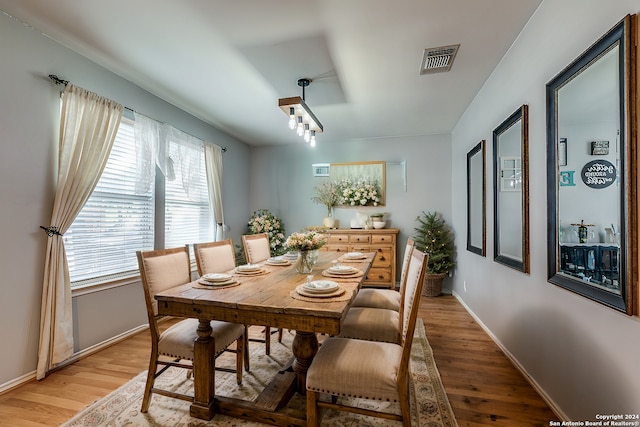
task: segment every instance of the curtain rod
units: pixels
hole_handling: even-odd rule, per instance
[[[60,85],[60,84],[65,86],[69,84],[69,81],[67,80],[60,79],[57,75],[53,74],[49,74],[48,76],[56,85]],[[125,106],[124,108],[132,112],[140,114],[133,109]],[[222,152],[227,152],[227,147],[223,147],[221,148]],[[184,132],[191,136],[198,139],[202,139],[198,137],[197,137],[186,132]]]

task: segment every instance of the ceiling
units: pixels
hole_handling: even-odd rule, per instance
[[[317,138],[318,144],[359,139],[422,135],[450,132],[485,81],[508,49],[542,0],[183,0],[179,1],[161,0],[0,0],[0,9],[73,50],[161,98],[253,146],[302,143],[301,138],[287,128],[287,118],[278,107],[278,98],[302,95],[297,79],[305,77],[313,80],[306,89],[306,101],[326,129]],[[423,49],[461,44],[450,72],[420,75]]]

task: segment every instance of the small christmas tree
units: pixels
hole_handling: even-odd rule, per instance
[[[416,249],[426,252],[429,256],[427,270],[427,274],[445,274],[455,267],[454,255],[455,253],[454,236],[452,231],[440,213],[436,212],[423,212],[421,216],[417,217],[418,227],[415,228],[414,240]]]

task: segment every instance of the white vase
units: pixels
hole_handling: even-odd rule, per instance
[[[335,225],[335,221],[333,217],[332,216],[328,216],[323,219],[323,226],[327,227],[328,228],[333,228]]]

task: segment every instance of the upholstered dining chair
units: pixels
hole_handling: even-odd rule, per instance
[[[400,344],[369,341],[337,337],[327,338],[320,347],[307,372],[306,382],[307,418],[307,426],[318,426],[320,418],[319,408],[328,408],[362,414],[391,420],[402,421],[404,426],[411,426],[409,392],[410,377],[409,362],[411,349],[428,256],[422,252],[414,250],[409,263],[403,303],[405,308]],[[354,397],[375,400],[398,402],[401,410],[400,414],[361,408],[355,408],[339,402],[338,397]],[[332,397],[329,401],[320,400],[320,394],[327,394]]]
[[[137,251],[137,256],[141,280],[143,286],[151,336],[151,353],[141,412],[147,413],[152,393],[189,401],[193,401],[193,396],[154,387],[155,379],[172,366],[193,370],[194,344],[197,338],[198,320],[190,318],[182,320],[162,332],[158,326],[158,311],[157,302],[154,297],[156,293],[191,281],[191,268],[188,246],[175,248],[145,251]],[[212,335],[215,341],[215,351],[216,357],[226,351],[236,352],[236,369],[215,368],[218,370],[236,373],[237,384],[241,384],[245,344],[245,329],[244,325],[211,320]],[[235,342],[236,350],[227,348]]]
[[[242,235],[242,240],[245,256],[247,263],[252,264],[259,263],[267,260],[271,257],[269,235],[266,233],[258,233],[260,234]],[[270,339],[272,333],[278,333],[278,341],[281,342],[283,333],[282,329],[272,330],[267,325],[264,330],[265,334],[264,339],[256,338],[249,338],[250,341],[265,343],[265,351],[267,355],[270,354]]]
[[[243,246],[247,263],[252,264],[259,263],[267,260],[271,256],[269,236],[267,233],[258,233],[260,234],[242,235]]]
[[[227,239],[221,241],[198,243],[193,244],[194,253],[195,257],[198,274],[202,276],[209,273],[224,273],[234,269],[236,267],[235,252],[232,239]],[[248,343],[249,338],[248,329],[248,325],[245,325],[244,344],[244,367],[246,371],[250,371],[250,353]]]
[[[236,267],[235,254],[232,239],[226,239],[226,240],[193,244],[194,253],[195,257],[198,274],[201,276],[208,273],[221,273],[228,272]]]
[[[404,290],[406,282],[406,271],[409,265],[409,261],[414,250],[414,242],[410,239],[405,250],[405,259],[403,263],[403,270],[401,274],[400,292],[388,289],[386,293],[374,294],[369,293],[371,297],[370,301],[376,301],[378,306],[382,307],[385,301],[390,302],[395,300],[395,294],[399,295],[397,301],[398,307],[380,308],[363,306],[350,307],[341,327],[341,337],[393,343],[399,343],[401,339],[401,333],[404,305]],[[359,290],[358,295],[363,291]]]
[[[364,307],[388,309],[400,312],[400,307],[401,295],[403,291],[404,279],[408,265],[415,243],[413,239],[409,238],[406,244],[403,256],[403,262],[401,268],[400,287],[398,291],[394,289],[385,289],[365,288],[360,290],[352,303],[351,307]]]

